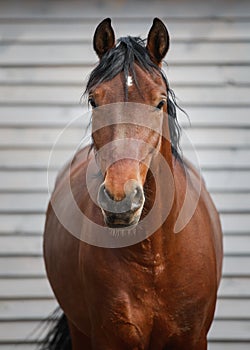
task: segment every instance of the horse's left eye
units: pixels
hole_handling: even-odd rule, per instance
[[[88,103],[93,107],[91,108],[96,108],[97,106],[93,98],[90,97],[88,101]]]
[[[165,100],[161,100],[159,104],[158,104],[156,108],[158,109],[162,109],[166,102]]]

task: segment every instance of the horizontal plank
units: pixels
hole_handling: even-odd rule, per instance
[[[47,278],[38,278],[34,280],[26,278],[19,279],[9,278],[5,279],[0,277],[0,300],[7,299],[40,299],[47,298],[45,299],[53,298],[53,293],[48,281]]]
[[[13,322],[9,322],[0,322],[0,343],[9,343],[13,344],[18,343],[16,344],[25,343],[33,343],[39,339],[42,340],[43,336],[47,333],[48,329],[46,328],[44,323],[40,321],[29,321],[25,322],[19,321]]]
[[[209,333],[209,339],[215,341],[226,341],[224,340],[231,341],[238,341],[236,340],[243,341],[250,341],[249,331],[250,329],[250,320],[246,321],[222,320],[215,320],[212,325],[212,327]],[[237,348],[238,350],[238,345]]]
[[[249,233],[250,221],[250,216],[247,212],[247,214],[241,214],[225,213],[220,215],[221,220],[224,234],[238,233],[242,234]]]
[[[85,43],[77,44],[67,44],[69,45],[61,44],[42,44],[34,46],[32,45],[23,45],[5,44],[1,45],[2,47],[2,51],[0,57],[0,65],[5,65],[9,66],[14,65],[22,65],[26,66],[33,65],[64,65],[95,64],[97,61],[97,57],[94,53],[92,48],[90,44],[83,44]]]
[[[28,277],[44,277],[45,275],[45,269],[43,259],[42,257],[0,257],[0,277],[23,277],[21,278]]]
[[[88,66],[81,65],[83,66],[69,67],[62,67],[58,66],[52,67],[0,67],[0,84],[35,85],[79,85],[81,88],[86,81],[94,65]],[[165,72],[172,88],[181,85],[207,85],[246,84],[250,84],[250,76],[248,67],[244,66],[191,66],[167,66],[163,63],[163,69]]]
[[[250,186],[249,181],[250,171],[222,171],[218,170],[220,171],[203,171],[203,176],[205,180],[206,185],[210,191],[248,191],[250,190]]]
[[[89,65],[94,65],[97,61],[97,57],[94,52],[90,43],[85,43],[75,44],[77,43],[61,44],[57,43],[55,44],[47,44],[31,45],[25,44],[21,45],[15,44],[1,44],[2,49],[0,57],[0,65],[8,65],[6,66],[19,65],[25,66],[34,65],[80,65],[84,64]],[[233,44],[224,42],[220,43],[216,42],[212,43],[196,42],[173,42],[168,58],[169,64],[244,64],[248,64],[250,60],[250,43],[241,43],[237,42]]]
[[[247,105],[249,102],[246,97],[250,90],[248,87],[240,86],[237,87],[228,85],[224,87],[217,86],[212,88],[204,86],[196,87],[176,87],[175,92],[176,95],[181,104],[186,105],[214,105],[218,106],[221,105],[236,106],[243,105]]]
[[[47,180],[47,171],[39,171],[41,172],[33,171],[28,171],[20,172],[17,177],[17,173],[10,171],[5,171],[0,173],[1,179],[0,190],[23,191],[45,191],[49,189],[49,186]],[[50,183],[52,188],[55,181],[56,176],[56,172],[49,172],[48,177],[49,175],[49,185]]]
[[[221,342],[221,341],[217,343],[215,342],[210,342],[208,346],[208,350],[233,350],[237,349],[238,350],[248,350],[250,345],[250,342],[240,342],[242,341],[236,342],[231,341],[229,342]]]
[[[212,193],[212,197],[218,210],[224,212],[249,212],[250,214],[250,192],[248,193]]]
[[[37,344],[19,344],[1,344],[0,342],[0,350],[37,350]]]
[[[31,42],[56,42],[75,41],[92,40],[94,31],[100,20],[93,20],[86,22],[80,21],[61,23],[55,23],[51,22],[37,23],[31,22],[10,24],[6,22],[0,24],[0,41]],[[228,21],[221,19],[220,21],[211,19],[209,20],[197,20],[193,22],[183,20],[180,24],[180,22],[170,18],[169,20],[165,18],[165,23],[168,27],[172,40],[235,40],[245,40],[250,39],[249,30],[249,23],[240,21]],[[139,35],[145,39],[153,21],[149,18],[144,18],[139,21],[128,19],[123,20],[115,19],[112,21],[117,37],[128,35],[135,36]]]
[[[57,104],[66,105],[70,104],[74,105],[80,104],[81,98],[84,91],[84,87],[63,87],[55,86],[57,87],[33,86],[0,86],[0,103],[17,103],[15,104],[24,103],[34,103]]]
[[[191,142],[196,147],[210,147],[214,148],[219,147],[227,147],[231,148],[236,147],[248,147],[250,144],[250,128],[249,130],[245,128],[239,129],[224,128],[218,129],[208,128],[204,129],[198,128],[189,128],[182,132],[182,136],[181,141],[183,147],[190,146],[187,144]],[[187,138],[185,134],[189,137]]]
[[[249,69],[245,66],[226,66],[221,65],[205,66],[182,66],[180,65],[176,66],[172,65],[168,66],[163,65],[163,70],[165,71],[171,86],[174,87],[180,85],[209,85],[244,84],[248,84],[250,79]]]
[[[43,126],[64,126],[71,122],[78,123],[78,125],[87,125],[84,116],[86,116],[87,108],[81,105],[77,105],[73,107],[63,106],[49,106],[51,107],[42,106],[36,107],[27,105],[23,106],[15,106],[12,105],[8,106],[1,106],[0,109],[1,112],[0,117],[0,125],[17,126],[21,127],[25,126],[30,127],[34,126],[38,127]]]
[[[56,149],[60,146],[67,146],[72,147],[72,150],[77,148],[83,138],[85,133],[83,128],[68,127],[59,129],[58,128],[46,129],[42,128],[38,129],[20,129],[16,128],[8,129],[0,129],[0,136],[1,140],[0,142],[0,146],[9,146],[7,145],[16,146],[21,146],[26,147],[34,145],[35,146],[48,146],[52,147],[56,142]]]
[[[70,84],[75,85],[83,85],[94,66],[93,65],[89,67],[84,66],[76,67],[19,67],[0,67],[0,84],[45,84],[49,85],[51,84],[66,85]]]
[[[35,255],[41,256],[42,254],[43,248],[42,243],[43,245],[43,241],[42,237],[38,236],[33,237],[27,236],[29,237],[21,236],[14,236],[8,237],[7,235],[5,236],[0,236],[0,256],[24,255],[29,256],[37,256]]]
[[[219,299],[217,302],[215,316],[216,319],[231,319],[237,320],[235,319],[242,320],[249,320],[250,310],[250,299]]]
[[[171,0],[166,4],[158,1],[153,3],[149,2],[142,8],[140,1],[125,0],[127,2],[118,2],[114,0],[107,2],[94,1],[90,3],[76,1],[72,1],[70,4],[64,3],[64,6],[59,6],[53,2],[44,3],[36,0],[31,6],[29,1],[25,0],[20,10],[17,6],[11,6],[7,3],[1,4],[0,12],[3,19],[8,18],[19,19],[23,18],[42,19],[73,19],[77,18],[84,19],[95,18],[101,15],[103,18],[109,16],[125,18],[143,18],[146,16],[152,18],[152,13],[156,16],[161,16],[167,12],[169,17],[185,18],[220,17],[247,17],[249,7],[247,2],[243,1],[239,1],[237,5],[233,2],[229,7],[227,2],[220,0],[216,2],[216,6],[212,6],[206,2],[192,1],[187,4],[185,1],[179,1],[182,11],[180,11],[175,2]],[[194,12],[194,7],[196,11]]]
[[[196,145],[196,150],[201,168],[210,169],[208,168],[219,169],[236,169],[240,170],[241,169],[248,168],[248,164],[247,160],[250,159],[250,149],[231,148],[233,149],[214,149],[216,150],[198,148]],[[190,150],[186,149],[184,154],[187,158],[191,157]]]
[[[19,320],[34,320],[45,319],[58,307],[58,303],[54,300],[48,300],[12,300],[10,301],[6,300],[0,301],[0,320],[4,321]]]
[[[197,106],[191,107],[189,106],[185,107],[185,111],[187,112],[190,119],[191,127],[208,127],[206,126],[215,127],[227,127],[225,126],[234,127],[249,127],[250,125],[248,113],[250,108],[242,106],[238,106],[234,108],[226,106],[211,106]],[[182,125],[189,125],[188,120],[186,115],[184,115],[177,110],[178,119]]]
[[[244,298],[250,298],[250,278],[222,278],[219,289],[218,293],[219,297]]]
[[[0,350],[37,350],[37,344],[6,344],[1,344],[0,342]]]
[[[1,222],[0,233],[3,234],[14,234],[12,233],[21,234],[26,233],[37,234],[41,234],[43,231],[44,226],[45,218],[44,214],[31,214],[27,215],[19,214],[12,214],[11,216],[7,214],[1,214],[0,216]]]
[[[31,148],[27,150],[23,149],[17,149],[12,150],[6,149],[0,151],[0,160],[1,168],[4,169],[4,168],[11,169],[11,168],[16,169],[28,168],[29,169],[40,169],[42,170],[47,169],[49,162],[50,158],[51,150],[50,148],[44,150],[42,149],[37,149]],[[62,149],[60,150],[56,150],[56,156],[52,158],[54,159],[50,166],[58,169],[62,167],[72,156],[73,152],[71,149]]]
[[[47,208],[48,201],[50,196],[46,193],[7,193],[9,194],[3,193],[5,194],[1,194],[0,211],[1,212],[9,213],[22,212],[33,212],[44,213]]]
[[[231,276],[238,277],[249,277],[250,275],[250,271],[249,267],[250,261],[250,257],[244,256],[225,256],[223,260],[223,275],[226,277],[233,277]]]

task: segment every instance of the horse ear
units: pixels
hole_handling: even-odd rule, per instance
[[[95,31],[93,42],[94,49],[96,52],[99,58],[101,59],[105,53],[113,47],[115,43],[115,37],[113,29],[111,25],[111,20],[110,18],[106,18],[98,25]]]
[[[154,18],[153,24],[149,32],[147,42],[147,49],[152,60],[155,64],[160,65],[167,52],[169,48],[169,44],[170,40],[168,32],[166,27],[163,22],[159,19],[158,18]]]

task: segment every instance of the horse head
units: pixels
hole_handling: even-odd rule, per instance
[[[168,96],[168,84],[160,65],[169,48],[169,36],[166,28],[162,21],[156,18],[149,32],[146,46],[143,40],[131,37],[121,38],[115,44],[115,37],[110,18],[103,20],[98,26],[94,34],[93,45],[100,61],[97,67],[92,72],[86,89],[89,95],[89,102],[92,107],[92,138],[98,164],[101,170],[104,180],[98,191],[98,203],[102,210],[106,224],[110,227],[125,227],[137,224],[141,216],[145,201],[144,185],[154,154],[162,148],[162,134],[164,116],[167,112]]]

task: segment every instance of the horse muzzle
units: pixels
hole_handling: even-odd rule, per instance
[[[108,227],[115,228],[129,227],[137,224],[140,218],[144,203],[145,199],[142,187],[134,180],[130,180],[130,184],[129,189],[125,190],[125,194],[123,200],[115,200],[111,193],[109,193],[105,187],[105,182],[100,186],[98,194],[98,203],[103,213],[105,222]]]

